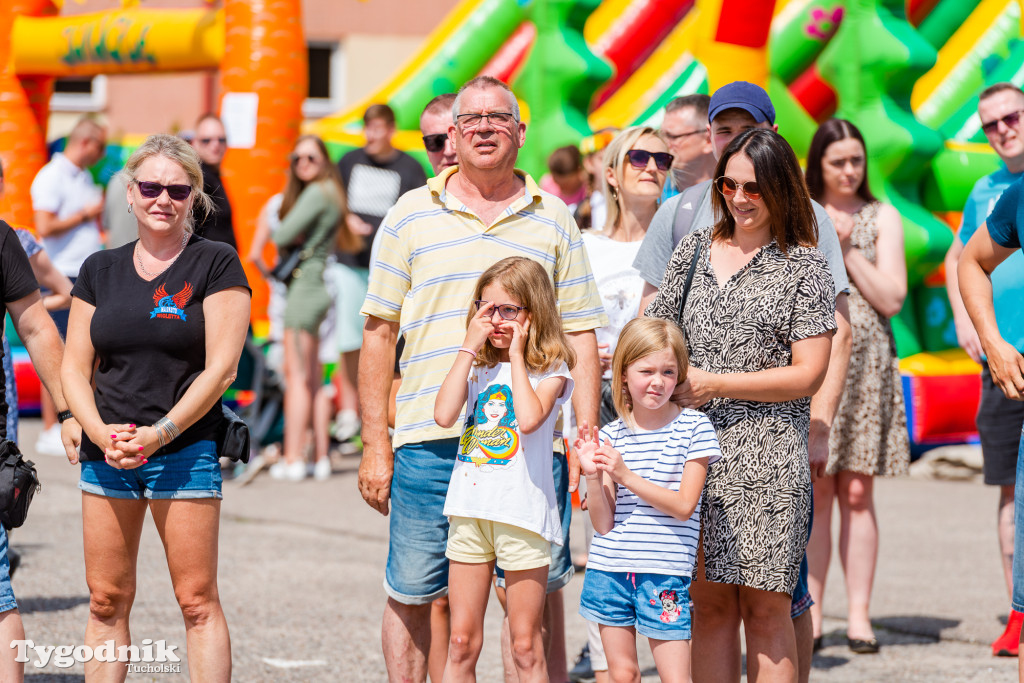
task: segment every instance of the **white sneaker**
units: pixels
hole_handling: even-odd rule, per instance
[[[343,443],[355,436],[361,431],[361,421],[356,411],[348,409],[341,411],[337,414],[333,428],[333,435],[336,440]]]
[[[61,439],[61,433],[60,424],[56,423],[49,428],[41,431],[35,444],[35,450],[38,454],[62,457],[67,456]]]
[[[295,482],[301,481],[307,477],[307,464],[303,461],[297,461],[297,462],[284,465],[284,480]]]
[[[286,468],[286,464],[284,460],[279,460],[269,467],[268,471],[271,478],[277,480],[282,480],[285,478]]]
[[[324,481],[330,479],[332,472],[331,462],[329,457],[323,457],[314,464],[312,474],[315,479],[319,481]]]

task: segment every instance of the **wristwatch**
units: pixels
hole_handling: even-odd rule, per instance
[[[69,410],[65,410],[58,413],[57,418],[59,423],[62,423],[69,419],[73,418],[73,413]]]

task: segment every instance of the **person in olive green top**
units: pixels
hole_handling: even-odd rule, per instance
[[[288,284],[284,320],[285,423],[284,438],[284,456],[288,478],[301,479],[305,474],[304,449],[308,432],[312,425],[312,409],[314,396],[323,377],[318,358],[318,329],[331,303],[323,277],[327,258],[335,248],[348,252],[358,251],[361,242],[345,226],[345,198],[336,167],[330,162],[324,142],[316,136],[301,136],[292,152],[289,175],[279,214],[281,222],[272,237],[284,261],[291,250],[299,249],[301,256]]]

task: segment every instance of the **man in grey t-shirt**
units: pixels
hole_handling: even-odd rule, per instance
[[[828,373],[819,391],[811,399],[811,425],[808,448],[812,480],[823,475],[828,457],[828,435],[841,398],[850,356],[851,336],[847,298],[849,283],[836,230],[823,207],[812,201],[819,229],[818,247],[827,258],[836,288],[836,314],[837,330],[833,338]],[[715,191],[712,180],[684,190],[661,206],[652,221],[634,262],[645,282],[640,311],[645,310],[657,293],[670,258],[678,242],[686,233],[715,224],[710,193]],[[764,128],[777,131],[774,108],[766,92],[758,86],[747,82],[739,81],[722,86],[711,98],[708,128],[716,161],[733,140],[749,128]],[[801,570],[801,580],[793,596],[793,620],[797,643],[799,681],[808,681],[814,640],[809,608],[812,602],[806,589],[806,557]],[[691,222],[685,231],[674,229],[677,215]]]

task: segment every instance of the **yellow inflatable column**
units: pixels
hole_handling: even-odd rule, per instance
[[[0,62],[3,66],[0,76],[0,157],[4,165],[5,195],[0,204],[0,217],[10,223],[22,226],[32,226],[34,222],[30,193],[30,186],[35,176],[47,161],[45,136],[49,94],[52,89],[52,77],[28,77],[22,80],[14,73],[11,56],[11,33],[14,20],[20,13],[29,16],[44,16],[57,14],[57,7],[49,0],[20,0],[0,5],[6,9],[0,11]]]
[[[698,28],[693,50],[695,58],[707,68],[709,89],[712,94],[721,86],[737,80],[749,81],[767,89],[769,72],[767,53],[768,38],[776,0],[697,0],[695,7],[698,13]]]
[[[234,223],[240,253],[247,254],[259,213],[267,200],[284,187],[289,161],[288,157],[298,136],[302,117],[302,105],[307,93],[307,67],[306,46],[302,28],[300,0],[266,0],[259,2],[244,0],[226,0],[224,4],[225,18],[225,54],[221,65],[222,115],[229,130],[239,125],[243,128],[252,123],[245,106],[235,109],[236,103],[255,100],[255,136],[251,146],[230,148],[222,164],[225,188],[232,204]],[[261,275],[253,268],[247,266],[247,273],[254,292],[253,301],[254,319],[264,319],[268,293]],[[240,114],[238,120],[232,120],[232,112]]]

